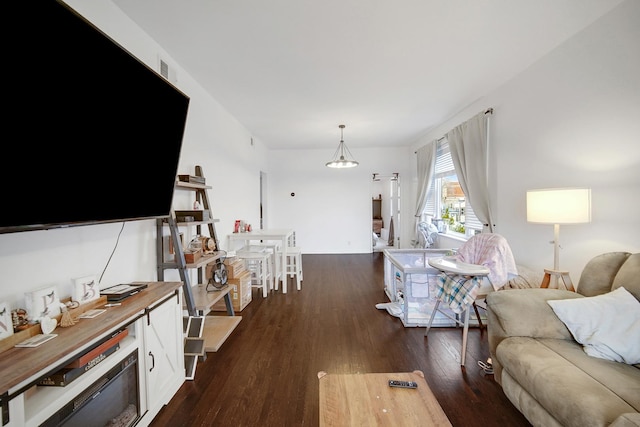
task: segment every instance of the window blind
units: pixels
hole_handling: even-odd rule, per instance
[[[442,141],[438,142],[434,174],[434,179],[432,183],[433,189],[431,196],[428,198],[424,213],[438,218],[441,217],[441,196],[440,185],[441,179],[456,174],[451,155],[448,141],[445,137]],[[476,216],[471,205],[465,197],[465,228],[477,230],[482,230],[483,226]]]

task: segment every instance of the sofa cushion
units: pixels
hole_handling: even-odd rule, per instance
[[[503,370],[519,384],[549,413],[563,426],[574,426],[609,425],[621,414],[640,411],[640,370],[631,365],[614,362],[589,356],[583,351],[581,345],[572,340],[552,339],[537,339],[525,337],[511,337],[501,341],[496,350],[496,357],[501,361]]]
[[[635,253],[629,255],[629,256],[625,263],[621,266],[615,277],[612,286],[612,290],[622,286],[635,296],[638,301],[640,301],[640,253]]]
[[[609,426],[611,427],[636,427],[640,426],[640,413],[630,413],[628,414],[624,414],[619,417],[614,423]]]
[[[502,372],[502,386],[505,394],[508,398],[525,416],[532,426],[557,427],[564,427],[532,396],[504,369]]]
[[[590,297],[567,300],[548,300],[547,302],[569,330],[577,342],[583,345],[586,353],[592,356],[630,364],[640,363],[640,302],[622,286],[606,294]]]
[[[576,290],[579,293],[585,296],[593,296],[606,293],[611,291],[614,280],[620,268],[628,259],[631,253],[627,252],[608,252],[593,257],[585,266],[581,273],[579,281]]]
[[[565,339],[572,340],[572,336],[566,327],[553,311],[547,300],[562,298],[567,299],[584,298],[581,294],[564,290],[534,288],[536,289],[507,289],[490,293],[487,297],[487,304],[495,321],[490,323],[488,327],[492,335],[496,333],[506,336],[526,336]]]
[[[620,415],[616,421],[608,427],[640,427],[640,412],[632,412],[634,413]]]

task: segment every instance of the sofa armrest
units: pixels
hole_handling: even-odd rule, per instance
[[[533,288],[535,289],[506,289],[489,293],[486,298],[488,325],[488,341],[496,380],[500,383],[501,366],[499,361],[496,357],[496,349],[502,340],[515,336],[523,337],[544,338],[573,340],[573,337],[563,322],[556,316],[551,307],[546,301],[551,300],[577,298],[584,298],[579,294],[565,290]]]
[[[640,413],[628,413],[620,415],[609,427],[631,427],[640,426]]]

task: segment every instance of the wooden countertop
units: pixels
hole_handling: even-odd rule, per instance
[[[57,366],[62,366],[75,358],[91,344],[107,334],[127,325],[132,321],[145,314],[146,309],[171,296],[182,286],[182,282],[143,282],[149,285],[144,290],[122,301],[120,306],[109,307],[106,312],[92,319],[79,319],[75,325],[65,328],[58,326],[53,332],[57,337],[35,348],[19,348],[13,347],[0,354],[0,395],[4,394],[14,387],[29,385],[25,381],[38,379],[33,377]]]

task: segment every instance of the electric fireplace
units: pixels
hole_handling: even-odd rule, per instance
[[[84,391],[78,395],[41,425],[45,427],[63,426],[68,427],[105,426],[129,427],[137,423],[140,417],[140,403],[138,365],[138,357],[136,349]]]

